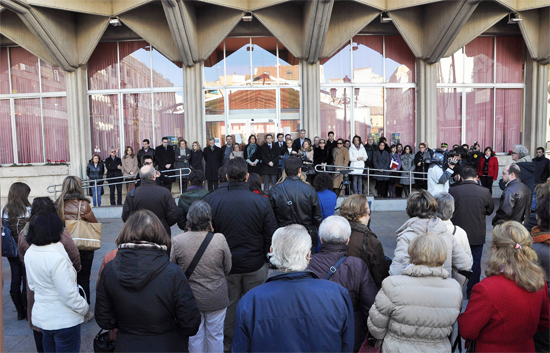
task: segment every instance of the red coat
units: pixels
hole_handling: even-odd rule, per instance
[[[498,174],[499,166],[497,157],[493,156],[492,155],[489,159],[489,165],[488,176],[492,177],[494,181],[498,179]],[[479,160],[477,167],[477,173],[479,177],[483,176],[483,167],[485,160],[485,156],[481,156]]]
[[[531,293],[517,286],[515,282],[506,278],[502,274],[485,278],[473,287],[471,298],[464,313],[460,315],[458,319],[460,336],[468,340],[476,340],[476,352],[535,352],[533,336],[536,332],[547,330],[550,325],[550,306],[547,286],[537,292]]]

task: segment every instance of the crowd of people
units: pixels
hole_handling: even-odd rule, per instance
[[[410,145],[401,150],[369,137],[365,146],[357,135],[346,149],[343,139],[315,139],[312,144],[301,130],[298,140],[269,136],[260,147],[253,135],[242,150],[228,138],[223,150],[212,139],[202,152],[196,141],[189,155],[184,139],[176,150],[166,140],[153,151],[147,141],[135,157],[131,148],[125,150],[126,163],[120,161],[114,149],[104,163],[95,155],[88,167],[89,175],[101,176],[103,165],[140,182],[132,185],[123,204],[123,227],[116,240],[117,248],[104,256],[96,289],[95,320],[114,342],[116,352],[253,352],[359,352],[378,350],[385,352],[451,352],[454,335],[464,339],[479,352],[544,352],[549,350],[550,302],[548,287],[550,268],[550,182],[544,178],[543,158],[531,160],[521,144],[512,151],[513,162],[505,166],[500,181],[503,191],[493,222],[492,239],[485,279],[481,280],[481,259],[486,239],[486,218],[496,209],[486,179],[495,180],[493,154],[463,153],[465,146],[431,151],[425,143],[414,156]],[[90,308],[90,279],[94,251],[79,250],[66,228],[67,219],[97,222],[78,177],[70,176],[64,180],[62,193],[55,202],[42,196],[29,203],[30,186],[19,182],[10,187],[7,203],[1,212],[11,235],[18,244],[19,256],[9,258],[12,278],[10,292],[20,320],[28,318],[38,352],[74,352],[80,349],[80,325],[95,317]],[[403,168],[427,168],[426,184],[408,194],[406,211],[409,218],[396,232],[398,245],[388,255],[370,226],[371,212],[362,184],[369,161],[385,174],[376,174],[376,189],[394,194],[404,179],[420,183],[422,178],[388,178]],[[337,215],[335,187],[345,176],[311,171],[313,165],[351,168],[353,194],[343,199]],[[177,205],[161,173],[184,165],[191,168]],[[182,232],[172,237],[171,228],[176,223]],[[101,198],[97,189],[92,195],[96,202]],[[469,302],[463,309],[463,290]],[[198,164],[192,154],[201,155]],[[458,320],[458,333],[452,330]]]

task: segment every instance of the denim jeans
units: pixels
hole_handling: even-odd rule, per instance
[[[352,175],[352,186],[353,194],[362,194],[362,189],[363,185],[362,184],[362,175]]]
[[[220,310],[208,312],[201,312],[201,323],[198,331],[196,335],[189,338],[189,352],[192,353],[215,352],[223,352],[224,328],[224,322],[226,314],[226,308]]]
[[[475,246],[470,246],[472,254],[473,260],[472,271],[472,275],[469,280],[467,285],[467,289],[466,291],[468,299],[469,299],[472,289],[475,284],[479,283],[480,279],[481,271],[481,261],[483,250],[483,245],[473,245]]]
[[[91,271],[93,263],[94,257],[94,251],[79,251],[81,260],[81,264],[82,268],[77,274],[77,284],[81,286],[85,293],[88,304],[90,304],[91,297],[90,288],[90,281]]]
[[[80,350],[81,336],[80,338],[81,331],[80,324],[73,327],[55,330],[43,330],[43,344],[44,352],[79,352]]]
[[[93,201],[93,205],[94,207],[101,206],[101,200],[102,186],[98,185],[97,188],[97,196],[96,193],[96,188],[92,183],[91,185],[91,189]]]

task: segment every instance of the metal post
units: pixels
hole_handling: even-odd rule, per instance
[[[367,195],[371,196],[370,195],[370,168],[367,168]]]
[[[180,195],[182,191],[182,168],[180,168],[179,171],[180,176],[179,180],[180,188]]]
[[[97,186],[97,181],[98,180],[94,179],[95,196],[96,201],[96,205],[93,205],[99,207],[98,197]],[[101,196],[100,194],[99,197]]]
[[[54,185],[54,201],[57,200],[57,185]]]
[[[3,305],[1,305],[0,308],[0,332],[1,330],[0,337],[0,348],[3,352],[4,350],[4,340],[3,319]],[[0,279],[3,285],[4,281],[3,280],[2,262],[0,260]],[[1,290],[0,293],[0,300],[3,304],[3,295]],[[1,207],[1,187],[0,185],[0,209]],[[1,239],[2,237],[0,235],[0,249],[1,247]]]
[[[412,192],[412,170],[410,170],[409,173],[409,187],[410,191],[409,192],[409,196]]]

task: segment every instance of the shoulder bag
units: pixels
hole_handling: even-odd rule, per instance
[[[71,235],[77,248],[82,251],[95,251],[101,248],[102,223],[91,223],[81,219],[81,207],[82,201],[79,201],[77,220],[65,220],[65,226]]]
[[[332,265],[324,278],[325,280],[329,280],[336,271],[339,266],[346,260],[347,256],[344,256],[338,260],[333,266]]]
[[[18,257],[18,247],[13,237],[10,229],[9,224],[6,220],[2,218],[1,232],[2,252],[2,256],[10,258],[14,257]]]
[[[208,232],[208,233],[203,241],[200,246],[190,264],[185,272],[185,275],[188,280],[193,273],[197,265],[204,253],[209,244],[213,238],[214,234],[213,232]]]

